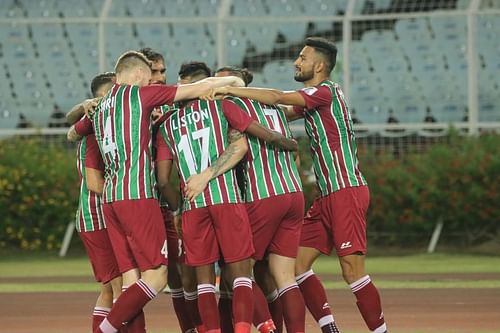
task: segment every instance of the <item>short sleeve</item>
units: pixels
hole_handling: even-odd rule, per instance
[[[94,133],[94,131],[92,123],[88,117],[84,116],[76,123],[75,123],[74,127],[77,134],[81,136],[86,136],[90,134]]]
[[[152,85],[140,87],[139,93],[140,95],[142,106],[144,110],[150,112],[156,107],[167,104],[173,104],[177,90],[177,86],[169,85],[159,85],[155,84],[157,85]]]
[[[173,160],[173,157],[170,148],[165,141],[165,140],[162,134],[162,129],[160,129],[157,134],[155,139],[156,153],[156,162],[166,160]]]
[[[249,125],[252,123],[253,119],[238,106],[234,103],[228,100],[222,100],[222,109],[225,116],[227,120],[231,127],[241,132],[245,132]]]
[[[327,105],[331,105],[332,101],[332,96],[330,88],[326,86],[319,86],[315,87],[309,87],[296,91],[303,96],[306,104],[306,109],[311,109]],[[296,110],[294,107],[294,111],[298,113],[302,113],[305,111],[298,108]]]
[[[102,159],[98,145],[94,134],[92,134],[87,136],[85,158],[85,167],[94,169],[104,171],[104,163]]]

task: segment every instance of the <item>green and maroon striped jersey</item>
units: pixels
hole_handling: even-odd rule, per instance
[[[181,189],[183,190],[187,179],[192,175],[199,173],[214,163],[229,145],[228,132],[231,127],[243,133],[253,120],[233,103],[227,100],[219,101],[205,101],[197,100],[180,109],[167,118],[160,128],[160,132],[168,146],[179,171]],[[241,199],[234,169],[232,169],[211,180],[204,192],[197,196],[193,202],[184,201],[182,211],[224,203],[240,203]]]
[[[158,85],[153,85],[141,87],[137,86],[115,84],[97,106],[97,110],[93,116],[93,127],[105,166],[105,180],[102,200],[106,203],[121,200],[156,198],[156,180],[152,158],[152,130],[151,113],[154,107],[173,103],[176,91],[176,86]]]
[[[78,145],[77,152],[77,166],[80,183],[80,192],[78,209],[76,213],[76,228],[78,232],[88,232],[101,230],[106,228],[103,216],[100,197],[94,193],[88,190],[85,179],[86,179],[86,172],[85,167],[91,167],[99,170],[103,170],[102,158],[101,160],[99,149],[94,135],[92,134],[82,138]]]
[[[367,184],[359,168],[357,156],[357,147],[350,113],[342,92],[339,86],[331,80],[325,80],[319,86],[304,88],[298,91],[304,97],[306,104],[306,109],[295,107],[296,111],[304,114],[306,132],[310,139],[310,147],[317,184],[323,196],[348,187],[355,187]]]
[[[247,157],[247,166],[246,171],[247,175],[246,197],[246,201],[250,202],[288,193],[302,191],[302,186],[298,170],[294,160],[294,156],[292,152],[281,150],[276,148],[262,140],[252,136],[248,136],[249,150]],[[291,138],[292,134],[289,128],[286,117],[282,110],[277,106],[263,104],[257,101],[244,98],[230,97],[229,99],[245,111],[250,117],[269,129],[276,131],[285,136]]]

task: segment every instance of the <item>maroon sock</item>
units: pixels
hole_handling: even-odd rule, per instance
[[[366,324],[370,330],[377,333],[386,331],[386,328],[379,294],[377,289],[371,281],[370,277],[367,275],[351,284],[350,285],[352,291],[356,297],[359,310]]]
[[[278,296],[278,293],[276,289],[274,292],[266,296],[270,313],[276,328],[275,332],[278,333],[282,333],[283,331],[283,309],[281,300]]]
[[[215,294],[215,286],[211,284],[198,284],[198,307],[201,318],[204,326],[208,332],[214,330],[220,330],[220,323],[218,313],[217,302]]]
[[[267,322],[272,322],[272,318],[268,306],[267,301],[262,291],[258,285],[252,280],[252,288],[254,300],[254,307],[253,318],[252,316],[254,326],[262,333],[268,333],[269,329],[275,330],[274,322],[271,328],[270,325],[263,325]]]
[[[101,323],[106,317],[109,313],[111,309],[109,308],[99,307],[95,307],[93,311],[92,330],[93,331],[94,331],[98,328]]]
[[[232,292],[222,291],[221,290],[218,304],[218,308],[222,333],[234,333],[232,313]]]
[[[279,296],[281,300],[283,308],[283,314],[286,327],[287,333],[301,333],[305,332],[305,306],[303,298],[299,288],[296,283],[289,286],[279,290]]]
[[[326,294],[324,288],[319,279],[312,270],[311,270],[296,277],[298,285],[303,296],[303,298],[308,309],[316,321],[319,322],[323,317],[332,315],[327,299]]]
[[[182,333],[184,333],[190,330],[196,328],[192,322],[186,307],[184,296],[184,292],[182,288],[177,289],[171,289],[171,296],[172,302]]]
[[[157,295],[157,291],[150,287],[142,280],[138,280],[137,282],[130,286],[120,295],[106,319],[100,324],[99,329],[94,332],[99,333],[114,333],[121,327],[123,322],[128,322],[136,316],[149,301]]]
[[[249,278],[243,277],[239,277],[234,279],[233,286],[233,305],[232,303],[235,332],[236,333],[249,333],[251,329],[251,326],[254,309],[254,299],[252,289],[252,282]]]
[[[144,333],[146,332],[146,328],[145,317],[143,310],[141,310],[135,317],[128,321],[126,325],[125,325],[127,333]]]
[[[184,291],[185,306],[186,306],[187,311],[190,316],[192,322],[196,327],[197,328],[199,333],[204,333],[203,325],[199,311],[198,306],[198,296],[197,291],[192,292],[188,292]]]

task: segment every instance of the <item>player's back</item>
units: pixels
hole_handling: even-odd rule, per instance
[[[141,88],[137,86],[115,84],[106,96],[101,101],[93,118],[94,131],[105,165],[105,181],[103,193],[103,202],[109,202],[130,199],[144,199],[157,197],[154,190],[156,182],[152,160],[152,147],[150,110],[145,110],[139,93]]]
[[[215,162],[229,145],[228,133],[230,126],[223,112],[223,101],[206,101],[196,100],[172,113],[161,126],[160,130],[172,153],[179,172],[181,187],[183,188],[188,178],[192,175],[199,173]],[[195,198],[194,203],[185,202],[184,210],[223,203],[240,203],[241,199],[238,191],[236,177],[234,170],[230,170],[210,181],[205,191]]]
[[[247,157],[248,164],[247,173],[246,201],[250,202],[256,200],[264,199],[273,196],[302,191],[302,186],[298,170],[295,162],[294,153],[278,149],[262,140],[252,136],[248,136],[249,150]],[[264,104],[257,101],[244,98],[230,97],[229,99],[246,112],[250,117],[269,129],[276,131],[287,137],[293,137],[285,115],[281,109],[277,106]]]

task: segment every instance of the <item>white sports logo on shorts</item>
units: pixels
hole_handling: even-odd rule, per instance
[[[350,241],[346,242],[345,242],[341,244],[340,248],[343,249],[349,248],[353,246],[352,245]]]

